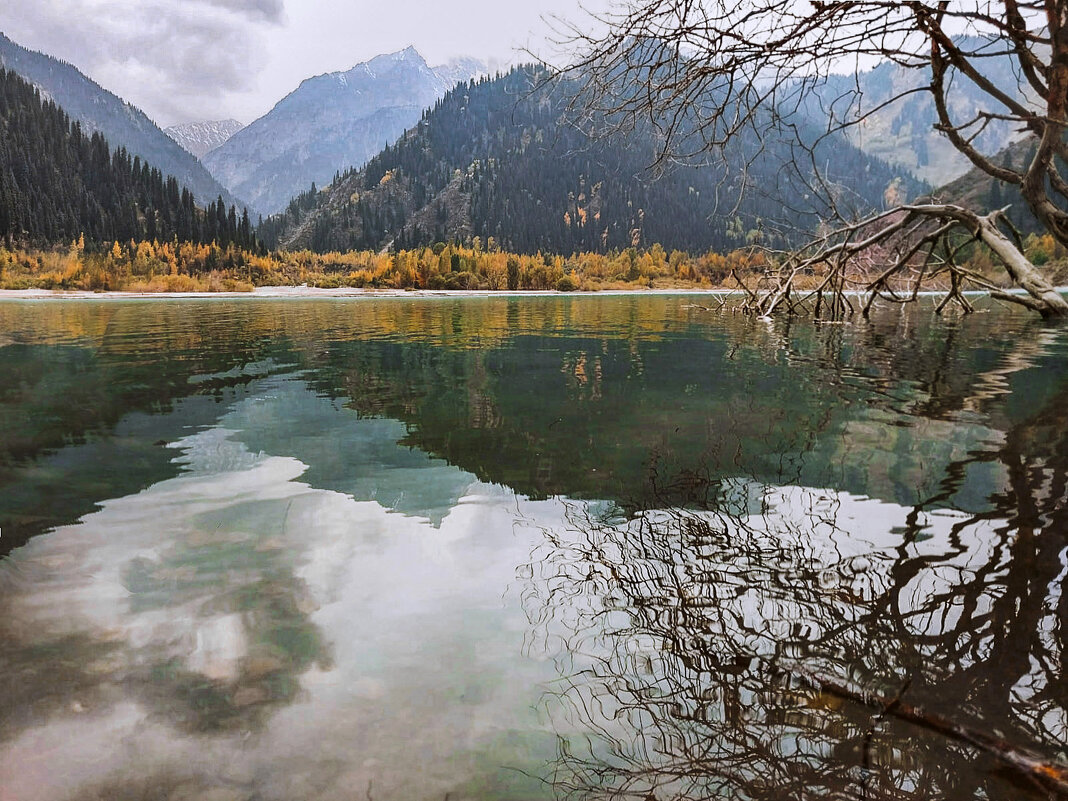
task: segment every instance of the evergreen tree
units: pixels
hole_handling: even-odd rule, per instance
[[[800,231],[813,229],[828,210],[815,204],[804,174],[781,169],[794,155],[775,142],[739,141],[722,154],[729,165],[680,165],[653,177],[647,167],[656,160],[657,136],[648,126],[593,141],[564,120],[569,87],[553,83],[534,89],[545,76],[529,66],[454,89],[432,108],[418,125],[359,170],[343,173],[321,194],[314,187],[293,200],[285,212],[266,221],[259,231],[264,240],[324,251],[429,245],[440,239],[494,239],[502,248],[522,252],[610,251],[660,242],[666,247],[696,252],[711,249],[726,251],[746,244],[746,235],[762,222],[766,244],[783,245]],[[856,202],[858,212],[882,207],[884,191],[900,172],[831,136],[816,146],[816,162],[831,165],[825,177],[843,187],[838,203]],[[729,236],[726,209],[741,219],[740,236]],[[908,176],[901,176],[908,195],[916,196],[922,187]],[[796,199],[788,208],[775,198],[784,194]]]
[[[247,211],[239,223],[235,208],[227,214],[221,198],[216,203],[222,212],[206,224],[207,215],[196,207],[194,196],[174,179],[120,147],[113,151],[98,132],[89,136],[50,100],[44,100],[35,88],[13,72],[0,68],[0,240],[8,245],[21,244],[43,246],[67,243],[84,235],[87,245],[102,247],[115,241],[174,240],[208,243],[218,237],[229,243],[243,242],[252,249],[260,246],[247,223]]]

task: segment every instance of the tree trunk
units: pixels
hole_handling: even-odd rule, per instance
[[[1034,303],[1024,303],[1048,318],[1068,317],[1068,302],[1019,250],[997,227],[990,216],[979,218],[979,234],[982,239],[1000,259],[1014,282],[1027,291]]]

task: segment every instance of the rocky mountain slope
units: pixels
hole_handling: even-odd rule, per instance
[[[462,56],[451,59],[447,62],[433,67],[433,71],[442,79],[446,89],[450,89],[460,82],[466,82],[473,78],[482,77],[498,70],[507,72],[507,67],[501,68],[501,63],[496,61],[485,61],[472,57]]]
[[[241,123],[232,119],[224,120],[195,122],[172,126],[164,129],[165,133],[173,139],[187,151],[201,160],[207,153],[223,144],[245,126]]]
[[[967,172],[930,193],[933,200],[960,204],[980,212],[988,212],[1008,207],[1007,216],[1021,233],[1044,233],[1043,229],[1023,198],[1018,187],[998,181],[976,167],[972,167]],[[1021,170],[1033,160],[1037,147],[1037,140],[1031,136],[1011,143],[992,158],[995,163],[1013,170]]]
[[[937,118],[933,101],[928,92],[916,92],[884,108],[880,108],[890,97],[917,88],[930,80],[929,71],[908,69],[891,62],[883,62],[872,69],[853,75],[832,75],[817,92],[818,102],[809,108],[812,119],[825,120],[831,109],[839,120],[863,117],[862,121],[846,130],[846,134],[853,144],[868,154],[903,167],[933,186],[943,185],[970,170],[971,163],[953,147],[945,136],[934,129]],[[961,122],[975,119],[980,111],[993,111],[991,100],[963,76],[954,75],[948,109],[954,120]],[[985,77],[1017,99],[1026,100],[1022,81],[1014,69],[1012,56],[992,53],[978,62]],[[1018,126],[1009,121],[993,119],[980,132],[976,126],[974,143],[981,152],[990,155],[997,153],[1019,136]],[[983,40],[973,37],[962,37],[959,41],[965,48],[979,50],[984,48]]]
[[[453,82],[472,69],[480,69],[479,63],[458,61],[446,65],[444,77],[430,67],[414,48],[376,57],[349,70],[309,78],[270,111],[205,156],[205,163],[217,179],[265,213],[282,210],[293,196],[314,184],[325,185],[340,171],[363,164],[420,119],[421,114],[447,91]]]

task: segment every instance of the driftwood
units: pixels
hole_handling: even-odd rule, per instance
[[[891,716],[972,746],[992,756],[1015,773],[1057,797],[1068,798],[1068,766],[1056,763],[1033,751],[1013,745],[1002,738],[984,732],[903,700],[903,691],[895,696],[873,690],[857,688],[840,679],[820,675],[798,667],[791,667],[785,671],[787,675],[801,680],[812,687],[837,697],[877,710],[880,717]]]

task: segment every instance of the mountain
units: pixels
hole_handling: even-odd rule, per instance
[[[257,246],[248,216],[212,201],[205,212],[195,206],[194,196],[174,179],[120,147],[113,150],[99,131],[88,134],[50,99],[43,99],[39,90],[14,72],[0,67],[0,243],[45,246],[82,239],[90,245],[102,245],[119,240],[172,240]]]
[[[326,185],[340,171],[363,164],[420,119],[421,113],[441,96],[465,70],[481,66],[478,62],[455,62],[447,66],[447,79],[432,70],[413,47],[393,54],[382,55],[349,70],[309,78],[272,109],[205,157],[205,163],[218,180],[265,212],[279,212],[292,197],[312,184]]]
[[[292,201],[285,213],[265,221],[259,232],[268,243],[324,250],[403,248],[451,240],[493,239],[503,248],[525,253],[599,251],[654,244],[696,252],[712,248],[722,252],[756,241],[772,244],[789,240],[791,230],[813,230],[828,209],[818,203],[805,174],[782,168],[792,155],[785,144],[751,138],[736,143],[723,155],[733,170],[720,165],[680,166],[655,176],[648,169],[656,151],[656,138],[648,129],[591,141],[563,119],[570,87],[546,81],[536,68],[528,67],[451,90],[412,130],[358,171],[349,171],[324,191],[306,192]],[[914,196],[921,188],[917,181],[840,140],[831,139],[818,147],[817,162],[828,164],[828,180],[838,182],[838,204],[865,210],[882,206],[886,192]]]
[[[919,91],[880,109],[890,98],[930,83],[930,69],[912,69],[887,61],[867,71],[854,74],[829,76],[817,90],[809,113],[812,118],[825,120],[832,107],[838,119],[850,118],[859,110],[864,117],[861,122],[847,129],[846,134],[852,143],[868,154],[908,169],[917,177],[936,187],[968,172],[972,164],[951,145],[946,137],[934,129],[938,117],[930,93]],[[976,37],[960,37],[956,42],[966,50],[989,50],[991,54],[976,61],[983,74],[1017,100],[1028,101],[1013,57],[999,47],[996,54],[987,41]],[[964,76],[953,74],[948,108],[953,119],[962,122],[976,119],[980,111],[994,111],[991,99]],[[980,131],[979,126],[968,132],[976,134],[973,144],[984,154],[991,155],[999,152],[1019,136],[1019,124],[993,118]]]
[[[242,123],[232,119],[217,121],[209,121],[195,122],[167,127],[163,131],[187,151],[199,159],[204,157],[207,153],[221,145],[244,127]]]
[[[150,120],[144,113],[98,85],[71,65],[49,56],[22,47],[0,33],[0,65],[22,76],[63,109],[88,134],[100,132],[112,147],[120,147],[158,168],[166,175],[174,176],[180,184],[199,197],[209,200],[221,196],[226,205],[242,205],[208,171],[195,157],[183,149]]]

